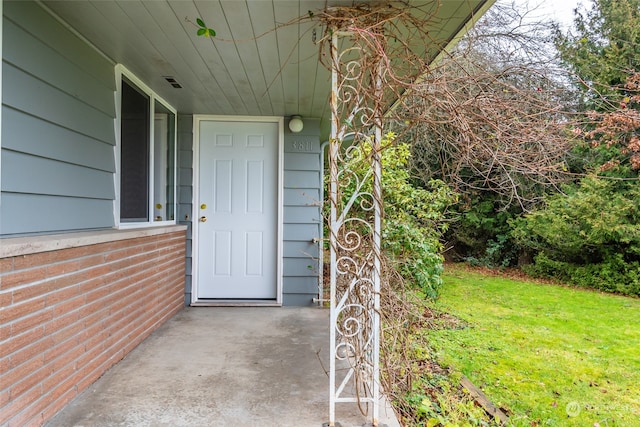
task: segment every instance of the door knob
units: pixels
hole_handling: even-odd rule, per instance
[[[201,218],[200,216],[200,222],[206,222],[207,220],[206,216],[202,216]]]

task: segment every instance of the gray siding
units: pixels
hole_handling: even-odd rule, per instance
[[[321,228],[322,223],[320,197],[322,181],[321,172],[321,153],[319,134],[319,121],[305,118],[303,132],[296,134],[290,133],[286,126],[284,153],[284,182],[283,275],[283,305],[311,305],[318,293],[319,255],[319,244],[313,242],[313,238],[322,238]]]
[[[115,107],[114,102],[115,80],[113,64],[77,37],[39,6],[31,2],[4,2],[3,10],[2,113],[3,117],[1,163],[2,203],[0,207],[0,235],[55,232],[85,229],[108,228],[113,226],[113,212],[115,159],[114,155],[115,135],[114,129]]]
[[[193,116],[189,115],[178,115],[177,135],[178,151],[178,180],[177,184],[178,194],[178,215],[177,220],[179,224],[188,225],[187,234],[185,299],[185,305],[190,304],[192,296],[192,225],[191,214],[192,214],[193,186]]]

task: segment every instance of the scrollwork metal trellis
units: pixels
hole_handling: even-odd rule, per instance
[[[371,101],[382,97],[382,62],[371,68],[372,59],[363,47],[356,45],[338,52],[338,38],[342,35],[336,30],[332,36],[331,50],[332,66],[332,130],[329,153],[330,171],[330,207],[331,307],[330,426],[335,426],[335,407],[337,403],[346,402],[357,403],[362,413],[371,416],[372,424],[377,426],[380,396],[379,367],[381,245],[381,223],[382,209],[380,145],[382,134],[380,103]],[[375,89],[365,96],[361,86],[366,81]],[[364,168],[358,162],[367,162]]]

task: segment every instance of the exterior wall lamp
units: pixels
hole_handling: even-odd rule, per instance
[[[296,133],[302,132],[304,124],[301,116],[297,115],[293,116],[292,115],[288,125],[291,132]]]

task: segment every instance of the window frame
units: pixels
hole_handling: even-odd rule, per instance
[[[116,165],[114,177],[115,198],[113,204],[114,223],[116,228],[121,229],[173,225],[177,224],[177,154],[178,150],[177,135],[177,110],[155,92],[140,79],[121,64],[117,64],[115,68],[116,86],[115,100],[116,108],[115,130],[116,138],[116,144],[114,148]],[[122,199],[121,195],[122,123],[122,83],[124,78],[138,90],[149,98],[149,113],[148,132],[149,136],[147,204],[147,221],[121,221],[120,210]],[[172,187],[173,195],[173,219],[155,221],[154,212],[155,140],[155,126],[156,102],[160,104],[173,115],[172,141],[173,145],[173,183]]]

